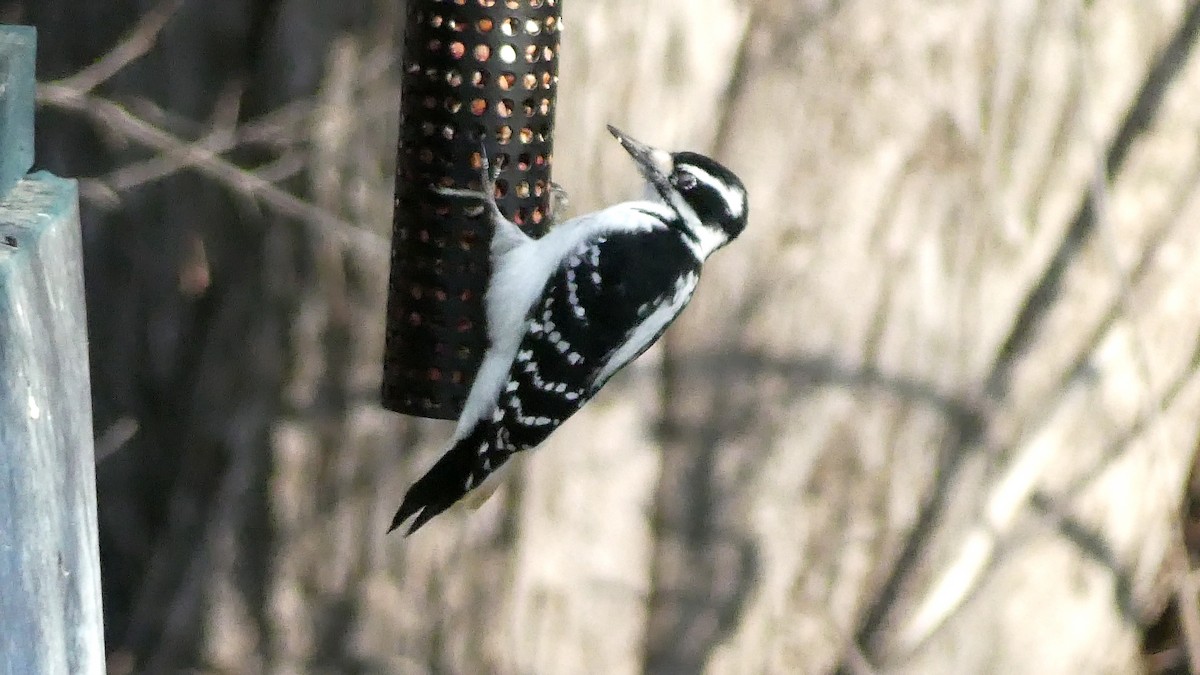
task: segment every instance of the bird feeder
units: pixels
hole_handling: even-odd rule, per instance
[[[457,419],[487,345],[483,299],[490,268],[489,249],[491,230],[481,204],[436,194],[431,185],[479,189],[483,154],[502,169],[495,189],[500,210],[532,236],[541,236],[549,224],[553,128],[561,20],[560,0],[410,0],[406,22],[401,99],[401,113],[382,390],[383,406],[397,412],[431,418]]]

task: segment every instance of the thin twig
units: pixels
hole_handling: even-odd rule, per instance
[[[312,111],[312,105],[307,101],[297,101],[257,120],[240,126],[232,134],[228,128],[217,128],[196,141],[195,145],[217,154],[222,154],[247,143],[272,142],[284,136],[287,129],[305,123]],[[180,155],[160,155],[152,158],[127,164],[97,179],[111,189],[119,193],[168,176],[188,167],[188,158]]]
[[[124,447],[139,431],[139,425],[136,419],[129,417],[120,417],[96,438],[94,453],[96,464],[100,463]]]
[[[298,103],[264,117],[261,123],[233,129],[227,125],[215,129],[197,143],[189,143],[133,114],[114,102],[91,94],[93,90],[149,51],[166,25],[182,6],[184,0],[165,0],[145,14],[125,37],[99,61],[68,77],[38,86],[37,102],[91,118],[105,129],[159,152],[163,156],[118,169],[106,179],[90,179],[83,186],[88,193],[105,202],[115,202],[116,193],[189,167],[247,197],[259,199],[281,214],[296,218],[342,246],[349,247],[366,256],[378,257],[387,253],[388,245],[383,236],[354,225],[273,185],[269,179],[239,167],[218,155],[254,138],[273,136],[281,125],[294,125],[308,118],[313,108],[311,103]],[[381,70],[391,61],[381,61],[375,65]]]
[[[365,257],[378,258],[387,254],[388,242],[381,235],[356,226],[335,215],[275,186],[265,179],[231,163],[205,147],[187,143],[173,135],[131,114],[120,105],[103,98],[83,93],[56,83],[38,85],[37,100],[40,105],[47,105],[86,116],[110,130],[163,154],[181,159],[200,173],[247,197],[260,200],[279,213],[295,218],[318,229],[319,233]]]
[[[1146,395],[1141,399],[1143,416],[1148,427],[1146,435],[1157,441],[1161,453],[1172,446],[1172,439],[1164,424],[1158,422],[1166,415],[1164,402],[1158,393],[1151,365],[1151,347],[1144,328],[1137,319],[1136,306],[1130,275],[1121,264],[1120,253],[1121,245],[1108,211],[1109,185],[1103,166],[1098,163],[1093,176],[1092,194],[1101,247],[1118,282],[1118,306],[1131,325],[1131,348],[1135,368],[1146,389]],[[1181,622],[1182,638],[1191,673],[1200,673],[1200,609],[1197,605],[1199,588],[1194,571],[1188,570],[1177,582],[1175,590]],[[1150,483],[1150,489],[1172,494],[1177,486],[1176,478],[1164,461],[1156,461],[1156,454],[1148,453],[1149,472],[1154,479]],[[1085,95],[1090,83],[1085,70],[1081,76]],[[1083,116],[1085,125],[1091,126],[1092,117]],[[1099,131],[1091,127],[1091,136],[1098,139]],[[1193,10],[1200,5],[1193,3]]]
[[[143,15],[130,33],[98,61],[74,74],[55,83],[83,94],[90,92],[115,75],[129,64],[147,53],[156,44],[158,36],[168,22],[183,5],[184,0],[165,0]]]
[[[295,128],[309,123],[315,106],[310,100],[300,100],[284,106],[270,113],[241,125],[232,133],[226,128],[215,129],[197,140],[194,144],[217,154],[223,154],[246,144],[263,143],[283,145],[283,139],[295,137]],[[159,155],[152,158],[129,163],[93,180],[102,184],[105,191],[122,192],[168,176],[190,165],[187,157],[176,155]],[[387,90],[366,99],[361,105],[363,109],[374,112],[381,104],[394,104],[398,94],[393,90]]]

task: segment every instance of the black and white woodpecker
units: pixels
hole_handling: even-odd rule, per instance
[[[593,397],[616,372],[650,348],[691,299],[705,260],[740,234],[746,225],[748,208],[746,188],[732,172],[710,158],[691,152],[666,152],[648,146],[609,126],[648,184],[648,199],[623,203],[560,223],[539,239],[532,239],[499,212],[494,196],[495,179],[485,159],[481,191],[433,188],[445,196],[483,201],[493,233],[490,248],[492,269],[485,296],[488,347],[445,454],[408,490],[391,526],[393,530],[415,515],[409,535],[492,477],[480,492],[489,494],[497,479],[493,474],[516,453],[533,449]]]

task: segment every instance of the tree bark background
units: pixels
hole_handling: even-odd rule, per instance
[[[406,486],[435,459],[451,425],[390,415],[377,407],[403,8],[385,0],[185,2],[149,51],[96,90],[142,118],[200,146],[235,137],[224,157],[376,235],[377,248],[353,246],[190,169],[138,181],[127,171],[162,159],[114,130],[48,103],[39,112],[38,164],[83,179],[84,233],[95,407],[107,642],[113,672],[497,672],[501,673],[1124,672],[1142,669],[1141,634],[1188,575],[1179,520],[1200,414],[1200,243],[1196,239],[1200,71],[1194,51],[1200,3],[1177,0],[856,0],[734,0],[566,2],[555,171],[579,213],[630,195],[636,182],[605,121],[662,146],[707,150],[740,172],[752,194],[749,230],[710,262],[696,300],[667,337],[565,427],[478,513],[449,512],[412,539],[382,535]],[[0,0],[0,19],[39,26],[39,79],[59,81],[103,56],[153,4],[128,0]]]

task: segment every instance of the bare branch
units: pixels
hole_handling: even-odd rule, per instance
[[[173,158],[245,196],[260,200],[281,214],[296,218],[318,230],[320,234],[364,256],[378,258],[387,254],[388,242],[378,234],[356,226],[275,186],[265,179],[231,163],[201,145],[186,143],[175,136],[133,115],[116,103],[54,83],[39,84],[37,95],[37,103],[84,115],[111,131]]]
[[[121,417],[114,422],[101,434],[96,438],[95,453],[95,462],[99,464],[112,455],[123,448],[137,433],[140,427],[136,419],[129,417]]]
[[[288,129],[306,122],[312,110],[312,104],[306,101],[297,101],[257,120],[239,127],[233,132],[223,127],[217,128],[196,141],[195,145],[216,154],[222,154],[246,143],[273,142],[286,134]],[[110,190],[120,192],[163,178],[189,166],[188,158],[180,155],[160,155],[155,157],[125,165],[96,180]]]
[[[73,75],[56,82],[56,84],[75,90],[82,94],[88,93],[115,75],[129,64],[147,53],[157,41],[158,36],[172,16],[183,6],[183,0],[165,0],[156,7],[144,14],[127,36],[117,45],[106,53],[104,57]]]
[[[238,127],[232,131],[223,127],[217,128],[196,141],[195,145],[209,150],[216,154],[222,154],[242,145],[253,143],[283,144],[285,139],[295,137],[295,128],[309,123],[315,105],[309,100],[299,100],[289,104]],[[149,159],[133,162],[91,181],[103,185],[96,188],[111,194],[124,191],[165,177],[189,166],[187,157],[175,155],[160,155]],[[389,89],[363,101],[362,108],[374,113],[381,104],[393,105],[398,94]]]

